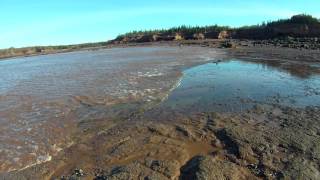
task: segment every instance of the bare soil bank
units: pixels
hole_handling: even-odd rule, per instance
[[[189,116],[175,112],[157,112],[156,108],[139,111],[120,121],[118,120],[102,119],[83,121],[78,124],[78,131],[74,136],[74,145],[62,151],[50,161],[33,167],[0,175],[0,179],[317,179],[319,175],[320,163],[320,107],[310,107],[301,109],[261,104],[249,111],[237,114],[223,113],[225,114],[214,113],[199,113]],[[302,50],[286,48],[243,46],[237,45],[227,51],[230,57],[238,57],[243,59],[264,61],[272,64],[284,70],[293,71],[302,76],[312,73],[319,73],[319,68],[316,64],[320,59],[320,52],[313,50]],[[193,42],[189,41],[184,43],[168,43],[173,46],[183,44],[215,47],[219,46],[221,42]],[[153,111],[154,117],[144,116],[149,111]]]

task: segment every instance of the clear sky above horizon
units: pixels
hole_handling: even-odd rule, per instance
[[[182,25],[211,25],[216,24],[234,26],[250,25],[281,18],[287,18],[295,14],[307,13],[320,19],[320,0],[230,0],[226,1],[208,0],[199,0],[195,1],[187,0],[119,0],[51,0],[46,1],[40,0],[0,0],[0,48],[17,47],[40,45],[52,45],[104,41],[114,39],[117,35],[134,30],[159,29]]]

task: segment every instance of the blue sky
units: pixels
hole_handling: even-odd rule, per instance
[[[295,14],[306,13],[313,15],[320,18],[320,0],[229,0],[227,1],[215,0],[147,0],[62,0],[0,0],[0,48],[31,46],[36,45],[53,45],[103,41],[115,38],[119,34],[134,30],[140,30],[160,28],[166,28],[181,25],[210,25],[214,24],[236,26],[256,24],[265,21],[289,17]]]

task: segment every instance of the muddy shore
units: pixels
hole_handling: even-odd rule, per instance
[[[270,105],[261,104],[248,111],[240,113],[216,113],[214,109],[209,113],[196,112],[192,115],[188,115],[170,111],[164,112],[158,111],[155,105],[160,101],[151,101],[146,108],[145,101],[137,101],[139,108],[124,112],[120,112],[123,116],[112,119],[97,118],[88,120],[84,119],[77,123],[76,131],[72,136],[74,144],[60,152],[50,161],[21,170],[1,174],[0,179],[318,179],[320,172],[320,107],[293,108],[280,106],[276,104]],[[316,62],[320,62],[320,51],[313,50],[266,46],[244,46],[240,43],[231,48],[218,49],[224,53],[215,60],[222,60],[226,58],[238,58],[253,61],[259,61],[276,67],[302,77],[320,73],[320,67],[316,66]],[[215,42],[193,42],[189,41],[182,43],[155,43],[151,45],[180,46],[202,46],[216,48],[222,44]],[[179,75],[174,75],[183,68],[169,69],[177,81]],[[192,62],[184,64],[185,68],[204,62]],[[150,44],[132,44],[120,46],[150,46]],[[152,112],[156,117],[149,116],[147,112]],[[170,89],[168,85],[165,91],[169,93]],[[160,79],[154,78],[149,81],[156,81]],[[160,92],[157,96],[164,97]],[[92,106],[96,104],[86,103]]]
[[[314,52],[318,52],[320,48],[318,38],[295,38],[291,39],[285,38],[279,38],[281,39],[259,40],[237,39],[216,39],[194,40],[165,41],[147,42],[134,43],[136,42],[124,43],[112,43],[114,42],[107,43],[107,42],[100,46],[87,47],[83,48],[70,49],[66,49],[50,51],[36,52],[30,54],[24,55],[12,55],[1,57],[0,56],[0,60],[8,60],[21,57],[28,57],[44,55],[64,53],[82,51],[96,51],[101,49],[118,48],[134,47],[149,46],[181,46],[185,45],[188,46],[192,45],[204,47],[219,48],[252,48],[259,51],[264,51],[265,48],[270,49],[288,49],[305,51],[304,53]]]

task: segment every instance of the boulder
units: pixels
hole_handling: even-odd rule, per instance
[[[205,39],[205,37],[203,33],[195,33],[193,36],[194,39],[197,40],[201,40]]]
[[[226,31],[221,31],[218,36],[218,39],[224,39],[229,38],[229,33]]]

